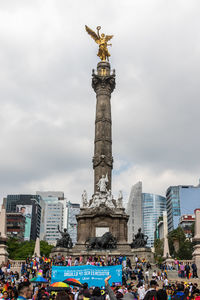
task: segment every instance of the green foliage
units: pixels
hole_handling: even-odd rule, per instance
[[[182,228],[180,227],[178,227],[178,228],[169,233],[168,237],[170,254],[172,257],[176,257],[178,259],[192,259],[192,255],[193,249],[192,242],[189,240],[187,240],[184,232]],[[179,245],[179,249],[176,253],[175,247],[174,249],[174,244],[175,240]]]
[[[32,256],[34,251],[35,245],[35,241],[28,241],[20,242],[15,238],[10,238],[7,243],[8,247],[9,258],[15,260],[25,259],[28,257]],[[48,244],[46,241],[41,241],[40,244],[40,249],[41,255],[46,255],[44,256],[48,257],[50,253],[53,246]]]
[[[50,245],[45,241],[40,241],[40,249],[41,255],[46,255],[44,256],[49,257],[49,255],[51,251],[54,246]]]
[[[195,233],[195,222],[193,222],[193,224],[191,226],[192,237],[194,237]]]
[[[192,259],[193,246],[191,241],[189,240],[185,240],[184,243],[182,243],[179,250],[177,254],[178,259]]]
[[[155,260],[159,263],[161,263],[163,259],[162,260],[163,254],[164,243],[163,240],[157,239],[154,240],[155,256]]]

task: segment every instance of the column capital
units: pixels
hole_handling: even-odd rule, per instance
[[[115,82],[115,73],[114,73],[110,75],[105,75],[107,76],[95,74],[94,70],[93,69],[92,78],[92,87],[97,94],[106,94],[110,95],[113,91],[115,88],[116,83]]]

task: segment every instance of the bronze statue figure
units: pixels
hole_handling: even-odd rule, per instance
[[[72,248],[73,244],[70,236],[69,233],[68,233],[66,228],[65,227],[63,233],[62,230],[61,232],[58,224],[58,226],[58,230],[61,235],[62,235],[61,239],[58,239],[57,242],[56,247],[71,248]]]
[[[95,41],[99,46],[99,50],[97,56],[99,56],[102,61],[106,61],[107,59],[109,62],[110,52],[109,54],[107,46],[112,46],[112,44],[108,44],[107,42],[113,38],[113,35],[105,35],[103,32],[100,36],[99,32],[101,28],[101,26],[98,26],[97,29],[97,33],[96,33],[86,25],[85,24],[85,28],[88,33]]]
[[[110,232],[106,232],[103,236],[99,237],[92,237],[87,239],[85,243],[87,250],[98,249],[100,250],[105,249],[115,249],[117,246],[117,241],[115,237],[113,237],[113,236]]]
[[[140,229],[139,227],[138,232],[135,236],[132,243],[130,244],[131,248],[139,248],[146,247],[147,242],[148,238],[148,236],[143,234],[141,231],[141,227]]]

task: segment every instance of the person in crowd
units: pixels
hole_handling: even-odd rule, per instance
[[[187,279],[189,279],[190,269],[189,263],[188,262],[185,266],[185,270]]]
[[[177,289],[172,297],[172,300],[186,300],[186,296],[184,292],[184,284],[180,283],[177,284]]]
[[[56,296],[55,300],[70,300],[70,298],[67,292],[65,291],[59,291]]]
[[[193,278],[198,278],[197,271],[197,267],[195,263],[193,263],[191,267],[192,267],[193,274]]]
[[[7,291],[4,291],[2,295],[1,299],[8,300],[10,300],[9,295]]]
[[[157,292],[157,300],[168,300],[168,296],[167,293],[165,289],[159,289]]]
[[[20,300],[31,299],[32,294],[32,290],[31,286],[29,282],[23,282],[19,284],[18,289],[18,296],[17,300]]]
[[[146,292],[145,288],[142,282],[140,284],[139,282],[138,290],[137,290],[139,298],[139,300],[143,300],[145,296]]]
[[[185,267],[183,263],[181,262],[180,266],[181,278],[184,278],[185,276]]]
[[[153,279],[153,280],[150,281],[150,287],[147,291],[145,295],[144,300],[157,300],[157,291],[158,285],[157,281]]]

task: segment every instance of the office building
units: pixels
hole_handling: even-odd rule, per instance
[[[69,233],[73,243],[73,246],[77,241],[77,225],[76,214],[77,216],[80,212],[80,204],[70,203],[72,202],[67,202],[67,216],[68,214],[67,221],[67,227],[68,233]]]
[[[18,194],[15,194],[11,195],[7,195],[6,202],[6,212],[9,213],[21,213],[25,218],[25,227],[24,240],[36,240],[37,236],[38,238],[40,233],[41,210],[40,201],[40,197],[36,195]]]
[[[13,237],[19,240],[20,241],[24,241],[25,229],[26,218],[25,217],[22,213],[12,212],[14,213],[10,212],[12,213],[6,213],[7,221],[7,236],[9,237]]]
[[[200,198],[200,185],[196,186],[190,185],[181,185],[177,186],[171,186],[167,189],[166,196],[167,207],[168,225],[168,229],[170,233],[173,229],[176,229],[179,223],[180,216],[186,214],[193,214],[194,210],[198,207],[198,205]]]
[[[132,243],[133,235],[137,234],[138,230],[138,229],[143,227],[142,220],[142,182],[138,181],[140,182],[137,183],[133,186],[132,187],[127,206],[126,212],[129,216],[128,227],[128,240],[129,244],[131,241]]]
[[[158,220],[156,221],[155,232],[155,238],[158,239],[163,239],[164,237],[164,227],[163,216],[159,216]]]
[[[64,194],[65,193],[61,192],[50,191],[46,192],[39,191],[35,193],[41,197],[42,202],[41,205],[42,209],[41,218],[41,222],[40,239],[42,240],[46,240],[49,244],[56,245],[57,240],[61,238],[61,236],[58,229],[62,230],[67,227],[67,216],[66,199],[64,198]]]
[[[147,245],[149,247],[153,247],[154,243],[154,236],[156,223],[159,216],[162,216],[163,211],[166,210],[166,201],[165,197],[157,195],[145,193],[142,192],[142,182],[138,181],[132,188],[127,206],[126,212],[129,216],[128,227],[128,242],[132,242],[133,235],[137,234],[139,228],[142,228],[142,231],[149,237]]]
[[[154,245],[154,236],[156,223],[159,217],[163,215],[163,211],[166,211],[166,198],[162,196],[153,194],[146,193],[142,193],[142,209],[143,229],[144,232],[148,237],[147,247],[153,247]]]

